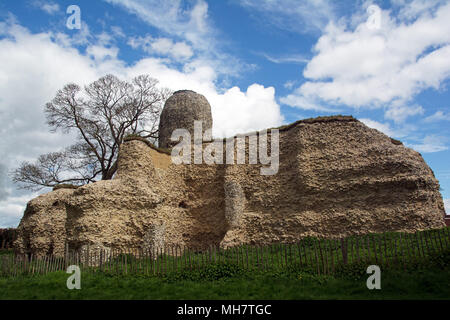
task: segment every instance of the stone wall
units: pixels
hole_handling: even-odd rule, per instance
[[[58,190],[40,196],[30,202],[19,226],[19,237],[16,248],[44,254],[52,248],[53,252],[60,253],[66,239],[72,249],[88,245],[106,248],[121,248],[157,246],[174,244],[192,247],[219,245],[225,247],[241,244],[263,244],[273,242],[292,242],[306,236],[337,237],[374,232],[393,231],[414,231],[444,226],[444,207],[437,180],[419,153],[350,117],[329,117],[300,121],[280,129],[280,164],[278,174],[271,176],[260,175],[261,164],[179,165],[172,164],[170,156],[151,148],[142,141],[135,140],[124,143],[121,148],[116,177],[109,181],[101,181],[72,190]]]

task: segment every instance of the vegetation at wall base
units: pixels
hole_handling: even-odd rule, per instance
[[[450,299],[450,250],[448,229],[422,231],[406,236],[402,233],[356,236],[340,240],[305,238],[300,244],[274,244],[265,248],[246,246],[224,250],[199,251],[193,250],[179,251],[174,257],[160,251],[158,255],[139,255],[139,251],[119,252],[98,265],[84,264],[84,259],[79,260],[62,257],[48,257],[44,259],[17,260],[12,250],[0,250],[0,299]],[[65,283],[69,276],[64,270],[71,264],[79,264],[82,272],[82,290],[68,290]],[[365,282],[369,276],[366,272],[368,265],[380,265],[382,290],[368,290]]]

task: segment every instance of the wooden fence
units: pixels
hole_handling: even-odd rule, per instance
[[[440,253],[450,250],[450,228],[445,228],[412,233],[393,233],[373,234],[336,239],[305,238],[296,243],[272,244],[262,246],[256,245],[246,245],[225,249],[214,246],[199,248],[192,248],[177,246],[168,246],[159,248],[118,250],[119,249],[96,249],[88,246],[82,251],[67,251],[63,257],[51,256],[38,257],[30,254],[24,255],[11,253],[0,255],[0,275],[7,276],[45,274],[49,272],[66,270],[69,265],[77,265],[85,272],[106,272],[116,274],[137,274],[160,275],[171,273],[201,270],[213,265],[226,264],[249,270],[284,270],[290,268],[309,271],[319,274],[332,274],[343,266],[361,263],[365,265],[375,264],[388,268],[404,268],[421,266],[421,262],[426,261]]]

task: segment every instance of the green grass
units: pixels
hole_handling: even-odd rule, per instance
[[[450,299],[450,270],[430,269],[407,273],[398,271],[394,272],[382,271],[381,280],[381,290],[368,290],[366,286],[367,275],[352,279],[347,277],[319,276],[306,273],[267,274],[261,273],[246,273],[229,276],[225,275],[214,280],[206,278],[202,280],[185,280],[172,277],[158,277],[131,275],[111,275],[103,273],[91,274],[82,274],[81,283],[81,290],[70,290],[66,288],[66,281],[69,275],[61,271],[39,276],[24,276],[16,278],[0,278],[0,299],[158,299],[268,299],[272,300],[285,299]]]

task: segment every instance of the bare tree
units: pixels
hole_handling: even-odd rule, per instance
[[[52,101],[46,104],[45,111],[47,122],[53,133],[59,130],[65,133],[72,131],[77,131],[77,141],[63,151],[45,154],[40,156],[35,163],[24,162],[12,173],[13,181],[19,184],[22,189],[38,190],[44,187],[52,187],[58,184],[67,183],[80,185],[100,180],[107,180],[112,178],[117,168],[117,156],[124,137],[130,134],[136,134],[155,142],[158,137],[159,117],[164,103],[171,93],[168,89],[157,87],[158,81],[146,75],[142,75],[135,78],[130,83],[119,79],[112,75],[107,75],[86,86],[83,91],[77,84],[68,84],[63,89],[59,90]]]

